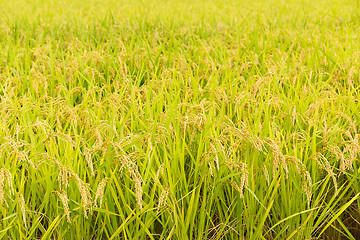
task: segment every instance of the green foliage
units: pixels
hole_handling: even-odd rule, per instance
[[[93,0],[83,1],[16,0],[1,2],[0,47],[0,238],[9,239],[340,239],[360,239],[359,185],[360,125],[359,102],[360,70],[359,1],[322,0],[318,1],[298,0],[292,2],[271,0],[247,1],[160,0],[138,1]]]

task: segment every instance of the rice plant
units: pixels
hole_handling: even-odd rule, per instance
[[[358,0],[294,0],[221,1],[209,0],[153,0],[143,1],[87,0],[34,0],[1,1],[0,47],[0,239],[292,239],[360,239],[360,123],[359,101],[360,85],[360,6]]]

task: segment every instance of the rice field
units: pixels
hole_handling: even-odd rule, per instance
[[[133,1],[97,0],[13,0],[0,3],[0,239],[212,239],[360,239],[360,98],[360,2],[356,0],[254,0],[207,0],[137,0]]]

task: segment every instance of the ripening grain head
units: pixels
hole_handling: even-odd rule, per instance
[[[96,207],[98,207],[97,205],[97,201],[99,198],[99,208],[101,208],[101,207],[103,200],[105,187],[107,183],[110,179],[109,178],[105,178],[101,180],[96,191],[94,200],[95,206]]]
[[[20,209],[24,223],[25,228],[27,228],[26,214],[25,205],[25,201],[23,196],[20,192],[18,195],[18,201]]]
[[[65,191],[66,190],[62,190],[60,191],[56,191],[56,193],[60,199],[62,203],[65,215],[66,215],[67,222],[70,223],[71,223],[70,215],[70,211],[69,206],[68,204],[69,200]]]
[[[5,168],[1,168],[0,171],[0,204],[6,203],[5,204],[7,205],[5,198],[5,186],[7,185],[11,193],[13,191],[12,182],[12,176],[9,170]]]

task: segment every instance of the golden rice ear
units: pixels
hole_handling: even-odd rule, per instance
[[[151,158],[151,154],[153,150],[153,146],[151,138],[152,137],[150,133],[147,137],[147,140],[149,148],[148,154],[147,156],[148,162],[150,165]]]
[[[162,175],[164,170],[164,166],[165,165],[161,164],[158,170],[157,171],[157,172],[154,178],[154,184],[158,182],[159,180],[160,175]]]
[[[310,174],[305,168],[302,173],[302,176],[304,179],[302,186],[302,188],[304,191],[306,195],[308,204],[308,208],[310,208],[311,201],[312,197],[312,179]]]
[[[137,202],[139,209],[142,209],[143,208],[142,197],[142,180],[139,178],[137,177],[133,179],[135,187],[135,193],[137,201]]]
[[[266,166],[264,165],[262,169],[263,169],[263,172],[268,186],[270,186],[270,182],[268,170]]]
[[[72,175],[72,171],[67,167],[63,166],[56,160],[55,159],[55,163],[58,165],[59,173],[57,180],[58,180],[60,186],[60,190],[61,189],[69,187],[69,179]]]
[[[67,134],[63,133],[58,132],[60,133],[54,133],[54,137],[55,136],[67,142],[68,142],[75,150],[77,146],[76,142]]]
[[[56,191],[56,193],[59,197],[62,203],[66,217],[66,218],[69,224],[70,223],[71,223],[70,215],[70,211],[69,206],[68,204],[69,200],[65,191],[66,190],[62,190],[59,192],[60,191]]]
[[[214,169],[215,171],[214,165],[212,161],[208,161],[209,172],[212,177],[214,176]]]
[[[170,192],[170,190],[171,189],[167,188],[163,190],[162,191],[159,197],[159,200],[157,208],[156,214],[159,214],[159,212],[161,208],[162,207],[166,205],[168,196]]]
[[[94,177],[95,173],[94,175],[94,170],[93,166],[92,157],[89,149],[85,147],[84,152],[85,158],[88,165],[91,171],[91,173]]]
[[[72,172],[72,176],[76,183],[77,183],[79,191],[81,196],[82,202],[83,208],[84,206],[84,212],[86,218],[87,216],[87,208],[90,208],[90,214],[92,214],[92,200],[90,192],[87,184],[80,179],[76,173]]]
[[[210,143],[211,154],[215,155],[214,156],[214,161],[216,165],[216,169],[219,171],[220,168],[218,155],[217,150],[214,144]]]
[[[137,204],[140,209],[142,209],[142,183],[143,181],[137,166],[135,162],[138,156],[134,153],[126,155],[124,155],[126,154],[117,156],[120,159],[121,163],[120,170],[122,174],[123,170],[127,170],[128,173],[130,177],[133,181],[135,189],[135,193]],[[134,158],[134,160],[132,159],[130,158]]]
[[[95,152],[101,149],[104,143],[103,138],[99,130],[97,129],[96,129],[92,132],[94,132],[95,136],[96,139],[95,144],[90,151]]]
[[[9,170],[5,168],[1,168],[0,171],[0,204],[4,204],[3,203],[8,207],[8,205],[5,198],[5,188],[7,182],[8,188],[9,188],[11,193],[13,192],[12,181],[12,176]]]
[[[326,148],[326,149],[330,151],[334,157],[340,161],[340,163],[339,168],[342,173],[345,173],[347,169],[352,169],[352,164],[349,158],[346,158],[343,151],[341,150],[339,146],[336,146],[332,145]]]
[[[266,142],[270,148],[271,152],[272,150],[274,160],[273,163],[273,178],[275,178],[278,168],[281,164],[281,167],[282,165],[284,172],[285,170],[286,178],[288,178],[289,171],[288,168],[286,161],[286,158],[281,151],[279,145],[275,140],[269,138],[265,138],[267,139],[267,142]]]
[[[344,140],[345,148],[343,152],[348,154],[349,155],[346,159],[345,157],[345,164],[347,169],[352,170],[353,170],[353,163],[359,155],[360,151],[359,134],[351,134],[351,133],[348,129],[345,133],[345,134],[348,139],[349,140],[345,141]]]
[[[107,183],[110,179],[111,178],[104,178],[99,184],[97,189],[96,192],[94,200],[94,206],[97,207],[97,200],[98,198],[100,202],[99,207],[101,207],[103,199],[105,187]]]
[[[244,198],[243,197],[244,188],[248,187],[248,177],[249,173],[247,168],[247,164],[245,163],[239,162],[241,163],[229,162],[224,163],[231,169],[233,169],[236,171],[240,172],[240,186],[233,180],[230,181],[230,183],[236,191],[237,190],[240,194],[240,198]]]
[[[324,155],[320,153],[317,153],[317,156],[316,154],[315,159],[319,165],[321,167],[325,170],[332,179],[334,184],[335,190],[335,195],[339,194],[338,193],[338,187],[336,175],[332,170],[330,163],[328,161]]]
[[[24,223],[25,228],[27,228],[26,214],[25,207],[25,201],[23,195],[20,193],[18,193],[18,201],[22,216]]]
[[[243,197],[243,192],[244,188],[248,187],[248,175],[249,173],[247,169],[247,165],[246,163],[242,163],[241,166],[241,171],[242,173],[240,179],[240,185],[241,193],[240,197]]]

